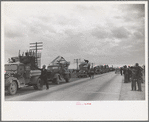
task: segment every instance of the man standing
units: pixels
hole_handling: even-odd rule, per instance
[[[94,77],[94,68],[92,67],[90,71],[91,78],[93,79]]]
[[[138,89],[138,91],[142,91],[141,86],[141,78],[140,80],[141,76],[141,70],[138,63],[136,63],[132,70],[132,86],[134,83],[135,85],[137,81]],[[132,88],[132,90],[133,90],[133,89]]]
[[[40,76],[43,84],[44,83],[45,83],[48,91],[49,87],[47,79],[47,70],[45,69],[46,67],[46,65],[43,65],[43,68],[41,70],[41,76]]]
[[[122,67],[120,67],[120,72],[122,76]]]
[[[143,78],[143,84],[145,81],[145,65],[143,65],[143,69],[142,73],[143,71],[142,76],[143,74],[142,78],[143,76],[142,80]]]
[[[124,83],[128,83],[128,69],[126,65],[125,64],[123,73],[124,75]]]
[[[128,79],[129,83],[131,80],[131,76],[132,74],[130,66],[128,66]]]

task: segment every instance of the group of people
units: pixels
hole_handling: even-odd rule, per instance
[[[141,87],[141,83],[143,83],[142,74],[142,70],[144,69],[140,67],[138,63],[136,63],[135,66],[128,66],[127,68],[126,64],[123,68],[121,66],[120,70],[120,74],[123,75],[124,75],[124,83],[132,82],[131,83],[131,88],[132,92],[134,89],[136,92],[136,83],[138,87],[138,91],[142,91]],[[48,90],[49,88],[49,87],[47,79],[47,70],[45,69],[46,67],[44,64],[42,69],[40,69],[41,71],[41,75],[40,77],[42,81],[42,83],[45,83]],[[92,79],[94,78],[94,74],[95,72],[93,66],[89,71],[88,73],[91,80],[92,77]],[[145,70],[145,67],[144,68]]]
[[[136,92],[136,83],[138,87],[138,91],[142,91],[141,84],[142,82],[143,84],[142,73],[143,68],[138,65],[140,64],[136,63],[135,66],[130,66],[132,67],[128,66],[127,68],[126,64],[123,68],[121,66],[120,70],[120,74],[123,75],[124,73],[124,83],[132,82],[131,83],[131,88],[132,92],[134,89]]]

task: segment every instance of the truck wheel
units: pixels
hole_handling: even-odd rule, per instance
[[[35,85],[33,86],[36,91],[38,89],[37,85]]]
[[[53,83],[57,84],[58,85],[59,85],[59,81],[58,77],[56,78],[54,78],[52,82]]]
[[[68,78],[64,79],[67,81],[65,82],[69,82],[69,79]]]
[[[52,81],[52,83],[55,83],[55,81]]]
[[[56,78],[56,84],[59,85],[59,78]]]
[[[12,81],[12,82],[8,88],[8,90],[9,94],[13,95],[16,94],[17,90],[17,83],[14,81]]]
[[[36,83],[37,89],[41,90],[43,88],[43,84],[41,79],[39,77],[37,80],[37,85]]]

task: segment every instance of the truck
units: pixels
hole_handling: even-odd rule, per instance
[[[103,73],[106,73],[110,71],[109,68],[109,66],[108,65],[104,65],[103,68]]]
[[[81,62],[79,66],[79,71],[77,75],[79,77],[77,78],[88,77],[88,73],[90,69],[90,63],[86,62]]]
[[[57,85],[61,83],[59,82],[69,82],[69,81],[71,77],[71,75],[68,69],[68,68],[70,64],[70,62],[67,62],[63,57],[59,56],[51,62],[51,65],[50,63],[47,69],[47,74],[49,83],[51,81],[53,83],[57,84]]]
[[[98,65],[100,66],[96,66],[94,67],[95,71],[95,74],[102,74],[103,72],[103,65]]]
[[[9,94],[12,95],[16,94],[17,90],[23,87],[28,86],[33,86],[35,90],[36,89],[42,89],[43,85],[42,85],[40,76],[41,72],[38,68],[36,61],[37,55],[35,56],[34,52],[26,52],[24,57],[24,52],[21,57],[20,53],[19,56],[13,57],[12,56],[11,61],[9,58],[8,64],[5,64],[5,75],[4,73],[5,81],[5,91],[8,91]]]
[[[113,67],[109,67],[109,71],[114,71],[115,69]]]

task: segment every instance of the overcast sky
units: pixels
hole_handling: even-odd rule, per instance
[[[58,56],[63,56],[67,60],[71,62],[71,67],[75,66],[74,59],[79,58],[83,61],[84,59],[88,59],[91,63],[100,64],[133,64],[137,62],[141,64],[145,64],[145,6],[142,4],[108,4],[108,2],[105,4],[98,2],[45,2],[5,2],[3,8],[4,32],[4,42],[5,64],[9,57],[16,56],[18,55],[18,51],[21,50],[21,53],[29,49],[29,43],[34,42],[43,42],[42,59],[42,64],[48,65],[52,60]]]

